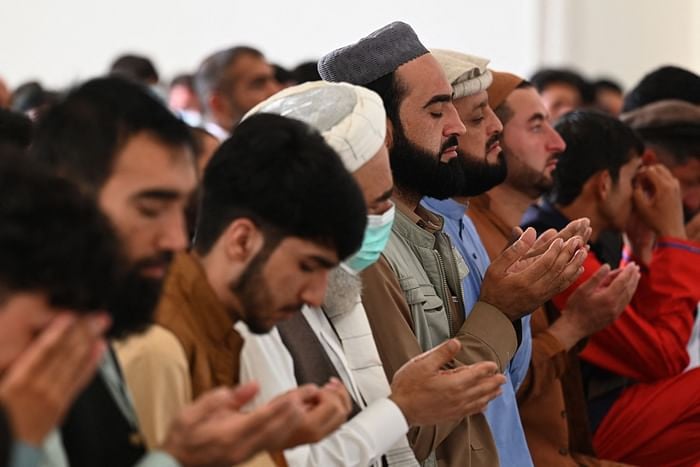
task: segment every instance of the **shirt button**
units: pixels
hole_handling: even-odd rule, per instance
[[[562,456],[567,456],[569,454],[569,450],[566,448],[561,448],[560,447],[559,452]]]

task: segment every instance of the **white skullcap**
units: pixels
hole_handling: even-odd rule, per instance
[[[302,121],[319,131],[327,142],[339,155],[348,172],[354,172],[371,159],[384,143],[386,131],[386,114],[380,97],[374,92],[366,88],[345,83],[333,83],[321,81],[315,81],[287,88],[265,100],[252,109],[244,118],[259,113],[271,113]]]
[[[431,53],[437,60],[445,72],[448,81],[452,86],[455,99],[472,95],[483,90],[487,90],[492,81],[492,76],[491,71],[486,68],[490,60],[479,57],[448,50],[438,49],[432,49]]]

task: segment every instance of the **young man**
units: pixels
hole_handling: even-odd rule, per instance
[[[332,272],[323,307],[305,307],[302,313],[281,324],[268,335],[256,336],[246,332],[241,364],[242,378],[258,380],[261,385],[261,395],[256,402],[265,402],[271,397],[303,383],[325,381],[330,374],[339,377],[352,395],[355,408],[353,417],[337,432],[316,444],[297,448],[285,453],[289,466],[336,466],[418,465],[404,438],[409,426],[459,418],[474,413],[496,394],[502,380],[501,375],[492,375],[496,365],[484,362],[451,374],[441,374],[438,369],[453,357],[458,345],[452,341],[406,364],[389,386],[380,361],[365,312],[360,301],[361,281],[357,274],[378,259],[388,239],[394,215],[394,207],[390,200],[393,183],[385,144],[386,116],[379,95],[365,88],[344,83],[315,82],[290,88],[261,103],[251,113],[277,113],[304,121],[317,128],[336,151],[361,188],[368,211],[368,224],[361,249]],[[466,393],[460,395],[462,385],[472,385]]]
[[[638,274],[635,266],[631,266],[612,280],[607,286],[598,285],[605,277],[605,268],[600,273],[603,277],[594,279],[568,302],[562,316],[555,320],[542,306],[532,314],[532,360],[526,364],[527,377],[518,391],[519,409],[534,465],[586,465],[602,461],[583,456],[593,453],[587,424],[584,398],[576,357],[568,353],[579,341],[608,324],[620,313],[631,297],[637,282]],[[493,82],[489,88],[489,103],[502,121],[503,129],[499,139],[508,169],[506,180],[483,195],[472,198],[468,213],[472,220],[465,220],[465,231],[475,226],[490,256],[495,257],[508,245],[514,227],[518,225],[527,208],[551,188],[553,171],[559,154],[565,147],[563,140],[551,126],[548,112],[534,87],[517,76],[507,73],[493,72]]]
[[[420,42],[413,30],[404,23],[397,22],[386,26],[354,44],[331,52],[319,61],[319,72],[324,79],[362,85],[378,92],[387,110],[387,139],[392,172],[396,186],[393,198],[397,211],[390,238],[380,260],[363,272],[363,301],[386,373],[390,379],[407,360],[453,337],[458,337],[463,345],[456,360],[466,365],[483,360],[494,360],[502,371],[514,353],[517,343],[516,332],[507,313],[522,314],[532,296],[528,293],[518,297],[507,296],[502,292],[518,285],[520,281],[533,282],[532,274],[548,277],[547,294],[551,295],[565,286],[577,275],[582,255],[571,261],[575,249],[574,240],[564,248],[559,243],[537,260],[534,268],[516,272],[508,268],[525,254],[535,240],[531,230],[495,263],[485,281],[480,300],[466,319],[461,285],[466,269],[442,229],[442,219],[418,205],[423,196],[445,198],[460,192],[465,184],[465,171],[457,154],[457,137],[466,131],[452,102],[452,89],[437,61]],[[418,461],[437,462],[441,465],[492,465],[498,458],[484,416],[476,415],[470,430],[468,417],[452,424],[418,426],[409,433]],[[537,287],[532,287],[536,294],[543,292]]]
[[[203,110],[204,128],[221,141],[229,137],[233,129],[244,115],[257,104],[281,89],[281,85],[276,80],[274,70],[259,50],[245,46],[238,46],[214,52],[202,62],[195,75],[195,87]]]
[[[161,442],[175,413],[204,391],[218,385],[231,385],[238,382],[242,337],[232,328],[237,321],[244,321],[253,333],[266,333],[280,321],[290,318],[306,304],[319,307],[324,296],[329,270],[359,247],[365,222],[365,210],[361,193],[330,147],[305,124],[278,116],[262,115],[244,121],[219,149],[208,166],[203,182],[203,194],[193,252],[178,254],[165,284],[163,298],[156,312],[156,326],[145,337],[137,337],[120,349],[128,381],[133,383],[140,417],[149,428],[150,442]],[[331,425],[345,421],[350,402],[341,384],[332,383],[316,395],[322,402],[309,416],[316,417],[316,426],[310,423],[309,430],[307,441],[318,441]],[[153,392],[154,382],[163,387]]]
[[[188,245],[184,210],[194,188],[196,178],[189,129],[141,86],[115,78],[104,78],[90,81],[75,89],[50,111],[38,127],[32,150],[33,157],[49,165],[58,173],[74,181],[95,200],[114,228],[129,262],[126,280],[113,288],[109,305],[113,320],[111,336],[122,337],[147,327],[152,321],[152,310],[160,295],[162,283],[174,254]],[[110,351],[100,367],[100,372],[72,407],[60,433],[48,440],[45,450],[49,465],[94,466],[120,466],[136,464],[143,456],[143,465],[174,465],[231,464],[243,461],[257,451],[285,447],[295,429],[307,430],[307,399],[316,393],[314,388],[289,394],[251,414],[242,414],[237,410],[256,393],[255,386],[211,391],[176,417],[158,451],[147,454],[133,407],[115,358]]]
[[[700,384],[700,373],[697,369],[683,373],[689,361],[686,349],[700,292],[697,279],[700,274],[700,245],[685,238],[679,182],[661,165],[642,166],[643,144],[629,127],[613,117],[591,112],[574,112],[562,118],[555,127],[566,143],[566,149],[558,160],[550,202],[533,208],[524,218],[524,223],[541,229],[560,226],[567,218],[585,216],[591,219],[593,243],[602,229],[626,231],[630,243],[631,257],[642,264],[640,282],[631,302],[614,322],[592,335],[580,355],[585,363],[583,372],[588,401],[588,414],[594,433],[593,445],[600,457],[638,465],[690,465],[700,460],[696,427],[700,418],[700,398],[694,388]],[[593,252],[585,263],[586,271],[571,288],[552,300],[558,310],[564,309],[566,301],[582,283],[603,267]],[[648,241],[650,235],[656,235],[656,244]],[[647,264],[641,258],[650,258]]]
[[[0,212],[0,406],[5,414],[14,442],[2,438],[1,465],[37,466],[41,455],[40,447],[48,434],[60,424],[71,403],[93,376],[106,347],[103,335],[110,321],[104,310],[114,283],[119,280],[119,263],[118,245],[108,223],[91,201],[82,195],[75,186],[54,176],[3,149],[0,155]]]

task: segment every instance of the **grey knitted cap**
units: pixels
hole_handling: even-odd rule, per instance
[[[358,85],[366,85],[394,71],[402,65],[429,52],[427,48],[421,43],[413,29],[408,24],[401,22],[394,22],[360,39],[357,43],[337,49],[327,54],[318,61],[318,71],[324,80],[334,82],[346,82]]]

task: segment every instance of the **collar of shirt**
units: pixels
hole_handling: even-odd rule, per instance
[[[414,211],[412,210],[401,201],[396,199],[392,199],[395,205],[397,210],[405,216],[413,223],[432,234],[433,234],[443,229],[443,220],[441,218],[419,204]]]
[[[208,281],[203,268],[197,259],[192,254],[183,252],[176,255],[171,267],[164,289],[164,296],[171,298],[174,303],[180,302],[187,305],[178,307],[182,309],[196,311],[196,320],[212,341],[223,341],[234,332],[233,326],[237,320],[233,316],[239,316],[238,310],[229,310],[221,303]]]
[[[442,215],[447,218],[459,221],[461,221],[466,212],[468,206],[458,202],[451,198],[440,200],[428,197],[424,197],[421,202],[422,205]]]

